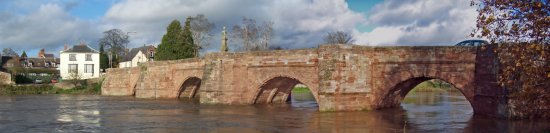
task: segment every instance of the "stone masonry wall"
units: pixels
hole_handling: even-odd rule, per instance
[[[140,68],[135,67],[133,68],[127,68],[107,69],[107,72],[105,80],[103,82],[101,91],[102,95],[123,96],[129,96],[134,95],[135,91],[135,86],[137,83],[140,76]]]
[[[173,61],[158,61],[146,63],[142,67],[125,69],[109,69],[101,91],[105,95],[134,95],[139,98],[177,98],[183,88],[194,88],[192,87],[182,87],[185,81],[201,79],[200,86],[196,91],[202,104],[253,104],[257,101],[270,104],[270,100],[282,101],[289,95],[281,93],[288,91],[288,86],[298,83],[303,84],[310,88],[318,103],[320,111],[345,111],[378,109],[398,106],[409,91],[420,82],[435,79],[440,79],[453,85],[462,92],[471,104],[475,113],[493,116],[499,116],[506,113],[506,102],[501,102],[506,94],[501,91],[496,90],[494,72],[496,66],[488,63],[494,59],[490,54],[480,54],[479,48],[473,47],[411,46],[391,47],[376,47],[349,45],[325,45],[315,49],[247,52],[243,53],[218,53],[208,54],[203,58],[197,58]]]
[[[141,98],[177,98],[182,85],[186,80],[192,77],[201,78],[203,73],[204,65],[203,59],[197,58],[190,59],[171,61],[160,61],[150,62],[144,65],[142,70],[142,74],[139,78],[139,82],[136,87],[136,97]],[[200,95],[200,89],[199,92]]]
[[[473,101],[474,84],[472,80],[475,72],[475,48],[458,47],[374,47],[344,45],[332,45],[327,46],[321,46],[319,50],[319,74],[320,78],[319,105],[321,111],[368,110],[396,106],[402,99],[416,84],[412,84],[408,86],[398,86],[405,81],[412,79],[420,79],[419,82],[431,79],[441,79],[454,85],[461,90],[468,100]]]
[[[0,84],[12,84],[11,75],[12,74],[1,72],[0,73]]]
[[[493,51],[491,45],[487,46],[481,47],[477,50],[476,67],[476,71],[475,76],[473,79],[476,85],[475,95],[473,103],[473,107],[477,114],[483,114],[488,116],[499,117],[507,117],[508,113],[507,96],[506,92],[503,88],[498,85],[497,79],[498,69],[499,71],[497,56]]]
[[[317,97],[318,88],[317,69],[317,49],[308,49],[306,50],[265,51],[242,53],[226,53],[210,54],[205,57],[206,59],[203,80],[205,81],[201,86],[201,103],[237,104],[253,104],[261,89],[261,86],[271,79],[278,77],[286,77],[297,80],[311,89],[315,97]]]

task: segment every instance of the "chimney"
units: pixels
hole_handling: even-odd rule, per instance
[[[65,42],[64,47],[63,51],[64,49],[64,51],[68,49],[68,46]]]

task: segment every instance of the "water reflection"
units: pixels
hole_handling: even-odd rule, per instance
[[[101,127],[100,123],[101,117],[100,117],[100,112],[98,109],[98,100],[88,100],[88,96],[79,95],[75,96],[65,95],[59,95],[56,100],[58,104],[58,109],[56,110],[57,118],[57,123],[62,124],[62,126],[56,128],[56,131],[86,131],[92,129],[96,129]]]
[[[473,117],[471,106],[462,96],[448,93],[415,93],[409,95],[399,108],[372,111],[352,112],[317,112],[318,107],[312,97],[308,101],[307,95],[293,94],[291,104],[268,104],[235,106],[237,105],[201,105],[195,100],[185,100],[165,99],[161,100],[139,99],[128,97],[119,97],[60,95],[22,96],[0,96],[0,131],[5,132],[240,132],[244,133],[253,132],[539,132],[550,129],[550,124],[549,120],[529,121],[515,121],[501,120],[479,117]]]

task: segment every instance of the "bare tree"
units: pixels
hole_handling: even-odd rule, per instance
[[[74,71],[70,73],[69,72],[69,76],[68,78],[70,83],[73,84],[76,89],[77,86],[81,86],[83,81],[82,82],[82,77],[81,73],[80,75],[78,71]]]
[[[109,48],[107,49],[117,55],[123,55],[125,51],[124,51],[126,47],[125,44],[129,43],[129,37],[126,33],[119,29],[111,29],[104,32],[103,31],[104,35],[99,41],[100,45],[102,45]]]
[[[5,56],[17,56],[18,55],[13,49],[9,48],[4,48],[2,52],[2,55]]]
[[[273,28],[272,28],[274,23],[270,21],[268,22],[264,22],[262,26],[264,28],[260,28],[261,35],[259,44],[260,42],[261,49],[268,49],[269,47],[269,43],[271,40],[273,33]]]
[[[110,51],[109,54],[110,67],[112,68],[113,53],[117,58],[122,56],[125,54],[126,44],[129,43],[129,37],[126,33],[119,29],[111,29],[102,33],[104,33],[104,36],[99,40],[99,44],[105,46]]]
[[[209,42],[213,36],[211,32],[213,28],[214,30],[215,26],[214,24],[209,22],[207,18],[203,14],[199,14],[196,16],[191,18],[191,26],[192,36],[194,41],[194,45],[196,45],[194,52],[195,57],[199,57],[199,50],[204,49],[204,48],[210,46]]]
[[[243,20],[241,25],[235,25],[232,30],[230,36],[232,39],[231,40],[236,42],[237,43],[242,44],[242,50],[246,51],[265,50],[269,48],[270,41],[272,37],[273,27],[272,29],[273,23],[274,22],[265,22],[260,26],[257,25],[255,20],[253,19],[249,19],[243,16]]]
[[[330,44],[351,44],[355,42],[355,41],[350,33],[341,31],[337,31],[335,32],[330,32],[325,35],[324,39],[325,43]]]

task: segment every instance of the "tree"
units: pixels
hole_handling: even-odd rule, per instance
[[[191,18],[191,25],[190,30],[192,31],[192,35],[195,46],[196,46],[194,50],[195,57],[199,57],[199,50],[204,49],[204,48],[210,46],[209,42],[212,38],[211,30],[215,28],[214,24],[209,22],[207,18],[202,14],[198,14],[197,16]]]
[[[268,49],[270,47],[269,44],[273,35],[273,26],[274,22],[268,21],[269,22],[264,22],[261,28],[259,28],[260,32],[260,38],[259,42],[261,46],[262,49]]]
[[[72,72],[68,74],[70,75],[69,76],[68,78],[70,83],[74,85],[75,88],[82,85],[82,78],[81,74],[80,74],[77,72]]]
[[[498,83],[511,93],[510,98],[511,101],[522,101],[513,106],[515,110],[525,113],[526,117],[543,117],[550,118],[550,112],[539,112],[532,107],[539,107],[550,106],[550,75],[550,8],[548,0],[515,1],[509,0],[496,1],[494,0],[476,0],[472,2],[472,6],[478,6],[477,27],[470,36],[483,37],[488,38],[492,44],[493,50],[497,54],[500,70],[498,74]]]
[[[109,60],[108,56],[105,52],[104,49],[104,45],[101,45],[100,43],[100,69],[107,70],[105,69],[109,68]]]
[[[159,44],[155,55],[155,60],[172,60],[176,59],[174,54],[176,50],[175,48],[183,43],[181,39],[182,28],[180,23],[178,20],[174,20],[168,25],[167,29],[167,33],[163,36],[161,44]]]
[[[187,18],[183,31],[179,21],[177,20],[172,21],[167,28],[167,33],[163,36],[161,44],[159,44],[155,57],[155,60],[175,60],[179,59],[190,58],[194,56],[194,52],[195,46],[193,42],[192,34],[190,30],[190,22],[191,18]]]
[[[26,52],[24,50],[21,55],[21,57],[26,58],[27,56]]]
[[[198,49],[194,42],[193,36],[191,30],[191,22],[192,18],[190,17],[188,17],[185,22],[185,25],[183,31],[181,35],[182,35],[183,43],[181,47],[180,45],[180,50],[178,51],[179,57],[176,59],[182,59],[195,57],[195,50]]]
[[[17,56],[18,55],[13,49],[9,48],[3,48],[2,54],[3,53],[2,55],[5,56]]]
[[[242,24],[233,26],[233,28],[230,35],[232,41],[234,41],[239,44],[243,44],[241,49],[245,51],[264,50],[268,49],[270,44],[270,41],[272,37],[273,30],[272,25],[273,27],[273,22],[265,22],[261,25],[259,26],[257,25],[255,20],[253,19],[249,19],[245,17],[243,17]]]
[[[106,31],[105,30],[103,37],[99,40],[99,44],[108,47],[109,54],[111,58],[110,61],[110,67],[113,67],[113,64],[118,64],[117,59],[115,58],[119,58],[124,56],[125,54],[126,44],[129,43],[129,37],[126,33],[119,29],[111,29]],[[112,62],[115,61],[114,63]]]
[[[335,32],[328,32],[327,35],[324,36],[324,40],[326,44],[350,44],[354,43],[355,40],[354,40],[352,35],[350,33],[341,31],[337,31]]]

